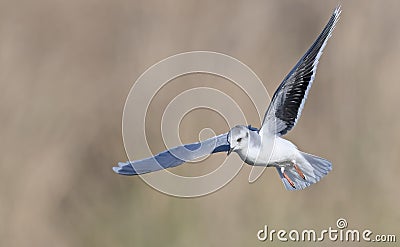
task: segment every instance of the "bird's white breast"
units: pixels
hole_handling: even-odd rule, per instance
[[[298,156],[299,152],[297,148],[294,144],[289,141],[279,137],[272,137],[261,140],[260,144],[256,145],[252,145],[252,141],[247,149],[239,150],[238,153],[242,160],[251,165],[262,166],[267,166],[285,162],[293,160]]]

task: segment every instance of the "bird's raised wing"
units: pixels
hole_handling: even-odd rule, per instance
[[[326,45],[339,18],[341,11],[339,5],[334,11],[327,24],[321,33],[309,49],[289,73],[275,92],[264,118],[262,126],[260,130],[260,134],[276,135],[280,136],[285,134],[294,127],[299,118],[316,73],[318,62],[323,50]]]
[[[164,169],[177,166],[189,161],[214,153],[221,152],[225,152],[229,151],[230,147],[228,140],[227,133],[206,140],[202,142],[199,142],[176,147],[170,149],[148,158],[136,161],[120,162],[118,163],[118,167],[113,167],[114,172],[123,175],[137,175],[147,173]]]

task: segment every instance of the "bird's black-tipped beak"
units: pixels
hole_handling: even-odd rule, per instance
[[[234,148],[230,148],[228,151],[227,155],[230,155]]]

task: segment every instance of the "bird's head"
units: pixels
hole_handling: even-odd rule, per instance
[[[228,139],[230,146],[230,150],[228,151],[228,155],[233,151],[237,151],[242,149],[248,146],[249,136],[249,132],[250,130],[245,126],[239,125],[234,127],[229,131],[228,135]]]

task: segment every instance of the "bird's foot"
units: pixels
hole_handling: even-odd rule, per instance
[[[292,161],[293,163],[293,167],[294,167],[296,171],[299,175],[301,177],[305,180],[306,180],[304,173],[302,172],[300,168],[296,165],[294,161]]]

